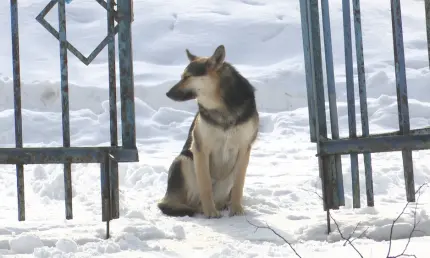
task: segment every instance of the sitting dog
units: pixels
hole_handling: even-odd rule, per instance
[[[198,110],[190,127],[187,139],[180,154],[173,161],[169,169],[168,176],[167,189],[164,197],[158,204],[158,208],[165,214],[171,216],[192,216],[196,213],[202,213],[209,218],[217,218],[222,217],[220,211],[230,206],[229,216],[245,214],[242,204],[243,190],[246,172],[249,162],[251,148],[257,137],[259,125],[259,117],[255,101],[254,88],[232,65],[225,61],[225,46],[219,45],[211,57],[199,57],[194,55],[186,48],[186,53],[190,62],[184,71],[179,82],[166,93],[167,97],[175,101],[185,101],[196,99],[198,106]]]

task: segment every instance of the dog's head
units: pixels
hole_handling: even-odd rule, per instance
[[[185,69],[181,77],[181,80],[166,93],[167,97],[175,101],[185,101],[193,99],[197,99],[201,103],[211,106],[216,105],[216,101],[220,99],[220,87],[218,71],[223,67],[225,56],[225,49],[223,45],[219,45],[216,49],[211,57],[200,57],[193,55],[187,48],[186,53],[190,62]]]

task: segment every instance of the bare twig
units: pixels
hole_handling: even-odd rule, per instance
[[[323,202],[323,197],[318,193],[316,189],[317,189],[317,184],[315,184],[317,183],[313,184],[314,190],[312,190],[304,188],[299,188],[302,190],[306,192],[311,193],[317,195]]]
[[[350,244],[355,251],[356,251],[359,256],[363,258],[362,254],[358,251],[358,249],[354,246],[352,242],[357,239],[357,238],[352,240],[351,239],[351,238],[355,232],[358,227],[360,223],[360,222],[357,224],[353,231],[348,238],[345,237],[341,231],[339,226],[337,222],[333,217],[329,210],[328,209],[327,213],[330,218],[334,222],[339,233],[342,239],[345,240],[344,247],[346,244],[346,243]],[[323,199],[323,198],[316,190],[312,191],[307,189],[302,189],[305,191],[310,192],[316,194],[322,201]],[[358,238],[359,238],[368,230],[368,228],[362,232],[359,236]]]
[[[351,239],[351,243],[357,239],[361,238],[368,230],[369,228],[368,226],[360,235],[352,240]]]
[[[406,254],[405,253],[409,245],[413,234],[416,230],[417,225],[418,225],[416,216],[417,212],[418,203],[420,196],[420,194],[417,198],[414,211],[414,222],[413,227],[409,235],[407,243],[403,251],[400,255]],[[399,257],[399,254],[398,256],[395,257]]]
[[[342,239],[349,243],[351,246],[357,253],[361,258],[363,258],[362,254],[360,253],[356,247],[355,247],[350,239],[352,235],[354,232],[347,238],[345,237],[340,229],[340,228],[337,222],[330,213],[330,217],[333,221],[334,222],[339,233]],[[358,226],[359,222],[357,225]],[[354,230],[355,232],[355,229]]]
[[[358,222],[357,224],[347,239],[347,240],[345,240],[344,244],[342,245],[345,246],[348,242],[348,240],[347,242],[348,239],[349,241],[357,229],[361,222]],[[354,240],[351,240],[351,244],[352,242]]]
[[[422,193],[421,190],[424,186],[428,186],[428,183],[424,183],[419,187],[415,193],[416,194],[418,194],[418,196],[415,203],[415,208],[413,213],[414,215],[414,222],[413,227],[409,235],[407,243],[401,254],[394,256],[390,256],[391,249],[392,243],[392,238],[393,230],[394,226],[400,218],[404,213],[410,202],[407,202],[402,211],[396,218],[393,222],[391,226],[389,240],[389,245],[388,249],[387,258],[411,257],[416,257],[415,255],[405,254],[406,251],[410,243],[413,233],[417,232],[418,231],[416,228],[419,223],[419,221],[417,224],[417,218],[416,218],[418,203],[419,198],[420,198]]]
[[[415,206],[413,214],[414,218],[414,222],[413,227],[409,235],[407,243],[401,254],[394,256],[390,256],[391,247],[392,243],[392,238],[393,230],[394,226],[400,218],[405,212],[406,208],[409,206],[410,202],[407,202],[401,212],[396,218],[393,222],[391,226],[390,233],[389,244],[387,258],[413,257],[418,257],[413,254],[407,254],[405,253],[411,241],[412,235],[416,232],[423,232],[417,228],[420,222],[421,221],[417,221],[416,214],[417,216],[418,201],[422,193],[421,191],[423,187],[428,186],[428,183],[423,183],[417,190],[414,194],[418,194],[415,204]],[[344,247],[347,243],[352,246],[359,256],[363,258],[362,254],[358,250],[352,243],[357,239],[361,238],[365,234],[369,228],[366,228],[357,238],[350,240],[357,229],[360,223],[358,223],[349,237],[345,237],[341,231],[339,226],[336,220],[335,220],[329,211],[328,214],[335,224],[340,235],[343,240],[345,240]],[[316,194],[321,200],[323,200],[322,196],[315,190],[314,191],[307,189],[301,189],[305,191]]]
[[[346,246],[347,243],[351,243],[350,244],[357,239],[361,238],[367,231],[370,228],[368,227],[363,231],[362,232],[359,236],[351,240],[351,239],[353,236],[353,235],[356,231],[361,222],[358,222],[354,229],[350,235],[344,243],[343,246]],[[349,240],[351,241],[346,241]]]
[[[295,249],[292,245],[292,244],[287,241],[284,237],[277,232],[266,223],[266,226],[259,226],[255,224],[254,224],[247,219],[249,218],[246,218],[247,222],[251,225],[255,227],[256,228],[255,232],[256,231],[259,229],[268,229],[274,233],[274,234],[280,238],[286,243],[289,245],[289,246],[293,251],[296,255],[297,257],[302,258]]]

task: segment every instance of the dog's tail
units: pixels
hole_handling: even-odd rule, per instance
[[[196,211],[196,210],[184,204],[173,202],[169,202],[165,199],[162,199],[157,205],[163,214],[170,216],[177,217],[182,217],[187,216],[191,217],[195,215]]]

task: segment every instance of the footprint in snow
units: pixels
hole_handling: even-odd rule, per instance
[[[231,15],[230,14],[230,13],[224,10],[212,10],[211,13],[222,15],[227,16]]]
[[[178,19],[178,15],[175,13],[173,13],[172,16],[174,20],[173,21],[171,25],[170,26],[170,30],[174,31],[173,30],[175,29]]]
[[[251,0],[241,0],[241,2],[242,2],[249,5],[260,6],[264,6],[265,4],[265,3],[261,1]]]

